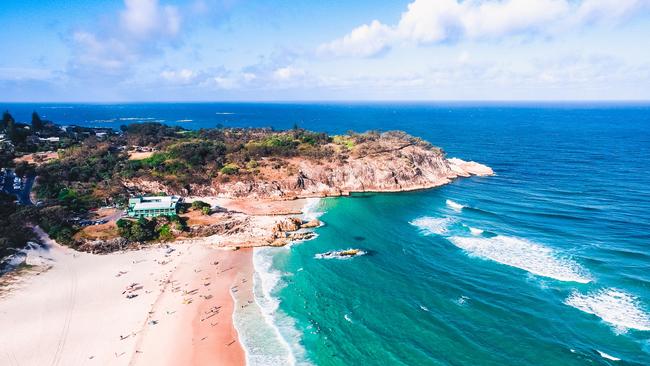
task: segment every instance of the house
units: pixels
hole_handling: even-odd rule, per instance
[[[146,196],[140,197],[130,198],[127,211],[128,216],[136,218],[147,217],[154,217],[164,215],[168,216],[177,214],[178,204],[180,200],[180,197],[174,196]]]

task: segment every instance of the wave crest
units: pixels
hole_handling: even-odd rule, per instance
[[[519,238],[499,235],[491,238],[477,237],[453,237],[449,239],[453,244],[472,255],[491,260],[527,271],[533,274],[562,281],[583,283],[587,283],[592,280],[585,274],[585,270],[577,263],[570,259],[559,256],[553,249]]]
[[[438,218],[425,216],[416,219],[409,222],[411,225],[415,226],[419,229],[422,234],[427,235],[443,235],[448,233],[449,227],[455,220],[451,218]]]
[[[454,201],[449,199],[446,200],[446,205],[452,209],[457,212],[461,212],[461,211],[465,206]]]
[[[586,295],[575,291],[565,300],[565,304],[569,305],[589,314],[596,315],[604,321],[615,326],[618,330],[625,331],[628,329],[633,329],[645,331],[650,331],[650,314],[643,310],[639,299],[634,296],[617,289],[607,288]]]

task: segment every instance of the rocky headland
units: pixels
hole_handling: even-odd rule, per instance
[[[240,174],[227,180],[216,178],[207,183],[193,184],[182,187],[171,185],[159,179],[138,178],[124,180],[123,184],[131,189],[138,190],[144,193],[167,192],[182,195],[204,196],[246,199],[277,199],[282,200],[311,197],[344,196],[354,192],[396,192],[431,188],[443,185],[458,177],[481,176],[494,175],[492,169],[482,164],[471,161],[467,162],[457,158],[447,158],[443,150],[433,146],[427,142],[400,132],[389,132],[376,135],[373,139],[361,140],[349,148],[333,142],[323,147],[332,151],[332,155],[322,158],[314,158],[306,156],[280,157],[260,160],[259,165],[252,174]]]

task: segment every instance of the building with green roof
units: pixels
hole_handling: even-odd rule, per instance
[[[128,216],[136,218],[147,217],[155,217],[163,215],[169,216],[176,215],[180,198],[176,196],[145,196],[141,197],[130,198],[127,211]]]

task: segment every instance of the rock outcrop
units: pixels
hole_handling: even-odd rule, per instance
[[[220,234],[221,235],[231,235],[243,232],[250,222],[249,218],[243,215],[239,215],[236,217],[231,217],[221,222],[207,225],[193,225],[188,228],[190,238],[191,237],[203,237]]]
[[[273,164],[261,164],[254,174],[242,174],[231,178],[226,181],[214,179],[210,185],[194,184],[182,189],[165,186],[161,183],[140,180],[125,182],[126,186],[146,192],[166,192],[184,195],[188,194],[231,198],[284,199],[348,195],[352,192],[391,192],[424,189],[443,185],[458,177],[493,175],[492,169],[476,162],[468,162],[455,158],[448,159],[443,151],[419,139],[397,132],[383,133],[371,141],[360,143],[349,150],[341,152],[341,146],[334,146],[338,151],[335,158],[318,159],[306,157],[294,157],[274,160]]]
[[[283,246],[293,241],[306,240],[313,238],[315,234],[313,232],[301,230],[302,229],[314,228],[320,225],[320,221],[314,220],[308,222],[296,217],[288,217],[276,223],[272,230],[272,234],[268,241],[270,246]]]

